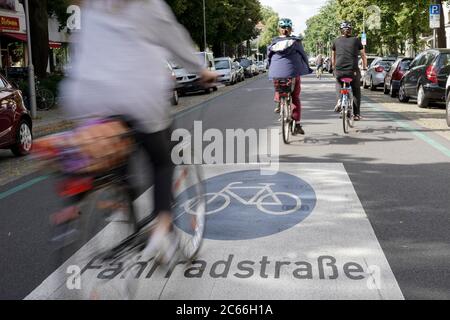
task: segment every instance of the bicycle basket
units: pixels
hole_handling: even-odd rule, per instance
[[[133,149],[134,143],[130,130],[124,123],[118,120],[95,119],[84,123],[72,131],[54,135],[38,139],[35,143],[33,151],[34,157],[45,162],[55,165],[57,170],[69,174],[99,174],[110,171],[123,165],[127,160]]]
[[[285,93],[283,94],[291,93],[293,88],[292,89],[293,83],[292,79],[288,78],[289,79],[276,79],[272,82],[274,82],[275,91],[279,93]]]

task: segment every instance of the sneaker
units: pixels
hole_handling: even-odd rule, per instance
[[[341,112],[342,108],[341,107],[341,100],[339,100],[334,109],[334,112],[338,113]]]
[[[279,104],[278,104],[274,110],[274,114],[275,113],[279,114],[281,112],[281,108]]]
[[[300,124],[297,124],[295,128],[295,134],[298,134],[305,135],[305,132]]]
[[[175,230],[168,232],[157,229],[151,236],[147,245],[143,251],[141,256],[144,260],[148,260],[153,256],[157,262],[163,265],[169,265],[174,259],[178,250],[179,246],[179,237]]]

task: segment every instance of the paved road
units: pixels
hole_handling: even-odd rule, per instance
[[[230,197],[230,204],[219,213],[208,216],[208,231],[202,254],[194,266],[178,266],[169,274],[152,268],[149,260],[140,282],[140,299],[239,299],[254,298],[279,299],[450,299],[450,230],[448,182],[450,178],[450,141],[366,97],[362,110],[365,119],[347,136],[343,135],[340,121],[331,110],[334,103],[333,81],[330,77],[320,81],[312,77],[304,77],[302,91],[305,137],[297,137],[291,145],[280,144],[280,164],[278,173],[272,176],[260,176],[257,165],[205,166],[208,190]],[[0,298],[19,299],[70,298],[70,293],[54,281],[64,271],[51,263],[51,249],[48,243],[48,214],[59,207],[61,203],[52,195],[52,181],[35,172],[0,188],[1,213],[0,238]],[[190,128],[194,120],[203,120],[203,129],[218,128],[221,132],[234,128],[251,129],[277,128],[278,122],[273,113],[272,86],[264,77],[178,115],[177,126]],[[265,193],[271,197],[252,201],[252,187],[273,184]],[[286,212],[269,200],[275,195],[287,205]],[[246,189],[231,189],[234,182],[242,182]],[[250,146],[250,154],[256,150]]]

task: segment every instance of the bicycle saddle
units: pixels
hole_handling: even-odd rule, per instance
[[[348,84],[352,82],[354,80],[351,78],[341,78],[340,81],[344,83],[348,83]]]

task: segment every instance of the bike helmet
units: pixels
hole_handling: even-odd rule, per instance
[[[287,18],[282,18],[284,19],[280,19],[278,25],[281,28],[291,28],[292,30],[293,25],[292,20]]]
[[[340,28],[341,30],[346,29],[352,29],[352,26],[350,22],[345,21],[340,24]]]

